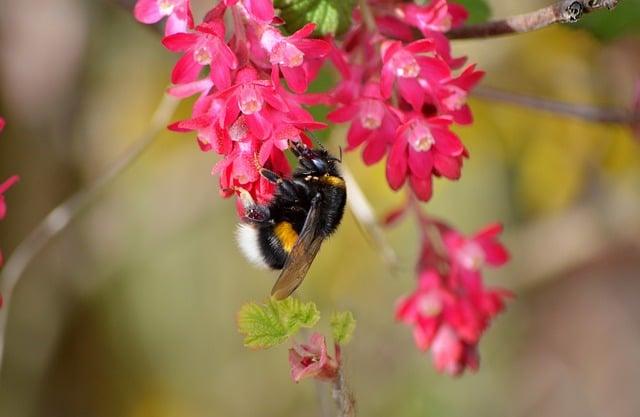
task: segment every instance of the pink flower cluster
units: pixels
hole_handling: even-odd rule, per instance
[[[413,3],[372,2],[371,10],[374,14],[375,28],[368,28],[362,19],[348,34],[340,49],[335,45],[330,58],[342,76],[342,82],[329,94],[319,97],[319,101],[339,107],[327,116],[333,122],[350,122],[347,150],[363,147],[363,159],[366,164],[374,164],[387,155],[386,174],[389,185],[395,190],[400,189],[407,181],[419,200],[428,201],[432,194],[432,180],[434,176],[455,179],[460,177],[463,160],[468,154],[460,139],[450,129],[455,124],[468,124],[472,122],[471,112],[466,102],[469,91],[482,79],[483,73],[471,65],[456,75],[455,70],[464,66],[465,58],[452,58],[449,42],[443,33],[452,27],[462,24],[467,17],[467,12],[460,6],[449,3],[445,0],[435,0],[422,7]],[[414,40],[413,27],[422,33],[423,39]]]
[[[413,327],[414,340],[419,349],[426,351],[430,349],[433,362],[437,370],[452,375],[459,375],[467,368],[475,370],[479,367],[478,344],[481,336],[494,317],[505,308],[505,299],[512,295],[504,289],[490,289],[485,287],[481,271],[484,266],[501,266],[509,260],[509,254],[497,239],[503,228],[496,223],[467,238],[448,226],[428,218],[420,212],[419,216],[423,231],[423,249],[418,265],[418,285],[413,293],[399,300],[395,318]],[[441,240],[442,246],[439,250],[428,235],[427,228],[432,228]]]
[[[4,193],[15,184],[19,180],[18,176],[14,175],[9,178],[0,184],[0,220],[3,220],[7,212],[7,208],[5,200]],[[0,116],[0,134],[4,128],[5,124],[5,120]],[[1,250],[0,253],[0,268],[3,263],[3,258]],[[2,294],[0,294],[0,308],[2,307],[3,301]]]
[[[202,151],[212,151],[224,157],[214,166],[213,173],[219,175],[222,195],[230,196],[239,188],[245,189],[259,202],[269,201],[275,187],[259,174],[259,167],[265,167],[281,175],[289,175],[290,167],[284,153],[291,142],[302,141],[309,143],[304,131],[326,127],[321,123],[316,122],[302,104],[302,96],[330,51],[330,44],[324,40],[309,38],[316,26],[308,24],[290,36],[283,36],[275,24],[272,0],[228,0],[221,2],[210,11],[199,25],[193,26],[188,0],[138,0],[136,17],[143,22],[152,22],[162,15],[168,15],[167,36],[162,40],[166,49],[183,54],[173,69],[171,94],[182,99],[197,94],[191,118],[174,123],[169,128],[179,132],[196,132],[198,142]],[[168,28],[172,19],[182,22],[182,30],[175,33]],[[226,14],[233,23],[233,29],[227,28]],[[281,82],[281,77],[286,81],[287,90]]]

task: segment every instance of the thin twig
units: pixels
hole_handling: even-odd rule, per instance
[[[520,106],[563,115],[593,122],[615,124],[629,125],[631,126],[640,123],[640,112],[634,112],[630,110],[603,108],[585,105],[564,102],[517,93],[480,85],[473,90],[473,95],[478,98],[518,105]]]
[[[165,128],[172,116],[179,102],[166,94],[159,104],[151,120],[148,128],[134,144],[101,175],[86,187],[77,192],[53,209],[17,247],[8,259],[0,274],[0,291],[4,298],[4,304],[0,312],[0,370],[2,365],[7,319],[13,292],[26,268],[37,254],[80,213],[95,200],[98,195],[116,178],[140,156]]]
[[[365,25],[368,30],[373,32],[377,31],[377,27],[374,16],[366,0],[359,0],[358,3],[362,19]]]
[[[581,19],[583,15],[606,8],[611,9],[615,8],[622,0],[562,0],[533,12],[473,25],[468,25],[451,29],[446,35],[451,39],[467,39],[482,38],[535,31],[557,23],[573,23]]]
[[[355,400],[352,393],[348,388],[345,379],[344,373],[341,366],[338,371],[338,374],[333,381],[333,388],[332,395],[338,411],[337,417],[355,417],[356,413]]]

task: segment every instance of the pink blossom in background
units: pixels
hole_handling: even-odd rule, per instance
[[[440,224],[437,228],[445,243],[445,253],[438,253],[429,240],[425,240],[419,266],[418,284],[413,293],[400,299],[396,308],[396,319],[413,327],[414,340],[418,348],[423,351],[430,350],[434,365],[438,371],[452,375],[459,375],[466,369],[477,370],[479,363],[477,346],[483,333],[495,317],[505,309],[505,300],[512,296],[511,292],[501,289],[492,289],[485,286],[481,273],[481,267],[485,265],[502,266],[508,259],[508,253],[497,239],[502,227],[498,225],[491,225],[468,239],[453,229]],[[437,226],[425,217],[421,227]]]
[[[308,344],[295,344],[289,351],[289,362],[291,369],[291,377],[296,383],[305,378],[314,378],[322,380],[331,380],[336,377],[339,367],[339,360],[328,355],[325,339],[321,334],[315,332],[311,335]]]
[[[177,33],[186,32],[194,26],[194,23],[189,0],[138,0],[134,8],[134,15],[136,19],[142,23],[149,24],[154,24],[166,17],[168,17],[165,28],[165,35],[171,35]]]

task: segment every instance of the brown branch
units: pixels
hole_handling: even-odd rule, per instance
[[[573,23],[581,19],[583,15],[606,8],[611,9],[615,8],[621,0],[562,0],[533,12],[514,16],[503,19],[486,22],[473,25],[468,25],[452,29],[446,35],[451,39],[463,39],[484,38],[512,34],[531,32],[558,23]]]
[[[612,109],[564,102],[512,92],[485,86],[478,86],[473,91],[473,95],[478,98],[494,101],[501,102],[553,113],[588,121],[600,123],[627,125],[631,127],[635,126],[640,123],[640,112],[636,111],[621,109]]]

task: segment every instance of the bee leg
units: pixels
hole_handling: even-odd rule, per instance
[[[263,205],[257,204],[249,192],[241,187],[234,187],[233,189],[237,194],[243,207],[244,211],[243,219],[248,222],[253,223],[265,223],[269,221],[270,217],[270,211],[268,207]]]
[[[284,180],[276,173],[266,168],[262,167],[258,169],[261,176],[262,176],[270,182],[276,184],[281,184]]]

